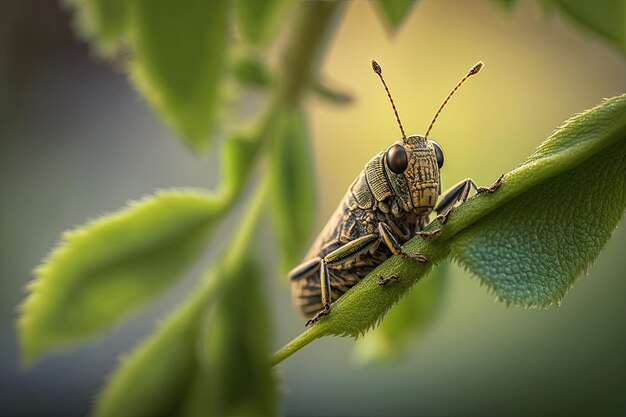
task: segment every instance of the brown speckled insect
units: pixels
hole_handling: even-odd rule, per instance
[[[372,158],[351,185],[343,199],[307,254],[304,262],[289,272],[294,302],[304,315],[316,314],[307,321],[307,327],[331,312],[331,302],[341,296],[377,266],[392,255],[396,255],[427,263],[427,258],[420,254],[407,254],[400,246],[417,234],[427,238],[434,236],[439,230],[430,233],[422,232],[433,209],[437,214],[439,223],[444,224],[453,206],[466,200],[472,187],[479,193],[494,192],[500,183],[501,177],[489,188],[478,188],[471,179],[465,179],[450,188],[437,204],[438,197],[441,193],[440,169],[443,165],[444,157],[440,145],[427,138],[439,114],[450,98],[463,83],[482,68],[482,62],[477,63],[449,94],[438,110],[424,136],[416,135],[406,136],[390,93],[382,75],[380,64],[373,60],[372,68],[382,82],[390,101],[402,134],[402,139]],[[399,278],[393,275],[389,277],[381,277],[378,282],[381,286]]]

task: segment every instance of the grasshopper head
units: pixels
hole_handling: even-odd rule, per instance
[[[416,135],[406,136],[391,94],[382,75],[382,67],[373,59],[371,65],[373,70],[379,77],[386,91],[391,104],[402,135],[402,140],[395,143],[388,148],[384,155],[384,164],[387,175],[396,196],[400,197],[407,207],[419,214],[428,213],[434,208],[441,190],[439,171],[443,164],[443,154],[439,144],[427,138],[437,118],[452,96],[468,78],[478,73],[484,65],[481,61],[475,64],[450,92],[437,111],[430,124],[424,136]]]
[[[391,145],[384,154],[384,164],[387,175],[396,195],[404,201],[407,206],[412,207],[415,212],[423,213],[430,212],[435,206],[441,190],[440,181],[440,169],[443,164],[443,154],[439,145],[435,142],[418,135],[413,135]]]

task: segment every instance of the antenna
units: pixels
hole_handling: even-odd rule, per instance
[[[477,63],[470,70],[459,82],[453,89],[446,98],[439,108],[429,126],[424,137],[425,141],[428,137],[429,133],[443,108],[444,108],[452,96],[463,83],[471,76],[476,74],[480,71],[483,66],[482,60]]]
[[[378,62],[372,59],[371,64],[373,70],[379,77],[387,93],[389,99],[393,108],[394,113],[398,124],[402,134],[402,138],[405,143],[407,139],[402,125],[395,105],[392,97],[382,75],[382,69]]]

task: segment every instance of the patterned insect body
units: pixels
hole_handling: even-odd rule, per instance
[[[305,257],[306,261],[289,272],[294,303],[304,315],[308,315],[317,312],[306,324],[312,324],[330,312],[331,302],[341,296],[382,262],[394,254],[424,262],[428,260],[421,254],[406,254],[400,246],[420,232],[428,222],[431,211],[445,214],[439,218],[442,224],[455,203],[466,200],[471,186],[477,187],[469,178],[452,187],[449,193],[437,203],[441,191],[440,170],[444,161],[442,149],[435,141],[428,139],[428,134],[441,110],[455,91],[467,78],[480,70],[482,63],[475,65],[450,93],[439,109],[424,136],[416,135],[406,136],[379,65],[372,60],[372,67],[380,78],[388,94],[402,134],[402,139],[372,158],[353,182],[337,208]],[[381,286],[399,277],[393,276],[378,280]],[[476,189],[480,192],[486,191],[494,192],[499,182],[489,189]]]
[[[386,151],[379,153],[366,164],[364,170],[357,176],[331,218],[305,257],[310,260],[290,272],[294,301],[304,314],[310,314],[323,309],[318,266],[312,265],[303,269],[308,264],[319,264],[321,259],[364,236],[376,235],[380,223],[387,225],[400,245],[404,243],[424,227],[436,203],[440,187],[440,179],[434,142],[417,135],[408,137],[406,142],[397,142]],[[380,263],[393,254],[377,235],[376,241],[364,251],[360,245],[354,250],[364,252],[339,262],[329,262],[330,284],[333,301],[358,282]],[[395,146],[403,146],[407,157],[407,168],[397,175],[389,167],[387,155]]]

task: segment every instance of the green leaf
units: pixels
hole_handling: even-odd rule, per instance
[[[339,104],[347,104],[353,101],[352,96],[344,92],[339,91],[320,81],[321,80],[316,80],[312,85],[312,91],[317,94],[317,96],[326,100],[332,103]]]
[[[218,108],[221,80],[225,68],[228,27],[228,16],[229,2],[223,1],[190,0],[186,1],[166,0],[135,0],[131,16],[130,41],[134,55],[131,65],[132,78],[141,92],[165,120],[196,150],[201,151],[207,148]]]
[[[377,7],[379,13],[391,30],[397,30],[408,15],[413,7],[417,4],[417,0],[375,0],[374,3]]]
[[[394,256],[384,262],[334,303],[330,314],[274,354],[273,363],[279,362],[315,339],[325,335],[360,335],[379,322],[393,304],[428,272],[429,268],[447,257],[453,248],[456,257],[496,290],[500,296],[508,301],[528,305],[543,305],[559,301],[572,283],[597,256],[615,228],[626,207],[626,94],[609,99],[595,108],[573,117],[548,138],[526,162],[506,176],[495,194],[482,194],[471,198],[453,210],[441,231],[434,239],[413,238],[404,247],[405,252],[424,254],[430,261],[424,264]],[[377,284],[378,276],[396,274],[400,279],[382,290]],[[439,227],[436,222],[425,229],[431,232]]]
[[[458,235],[453,243],[453,255],[501,298],[508,303],[527,306],[544,306],[560,302],[576,279],[592,264],[612,234],[623,215],[626,207],[626,135],[619,142],[603,150],[574,168],[550,179],[538,185],[528,192],[510,201]],[[533,158],[530,163],[540,163],[541,159]]]
[[[233,74],[238,83],[245,87],[257,89],[267,89],[275,84],[272,74],[262,61],[248,56],[244,56],[235,60],[233,66]],[[338,104],[347,104],[353,101],[352,96],[344,92],[340,91],[317,79],[311,83],[310,90],[319,97],[327,101]]]
[[[97,219],[78,229],[64,233],[63,240],[35,271],[36,280],[30,284],[31,293],[23,305],[19,325],[22,354],[25,360],[30,360],[45,350],[74,344],[99,334],[110,328],[133,309],[152,298],[170,285],[199,254],[207,239],[216,218],[221,215],[221,205],[209,194],[198,190],[160,191],[154,196],[132,204],[120,212]]]
[[[434,317],[440,307],[447,282],[448,272],[448,265],[444,263],[439,266],[410,290],[407,295],[394,305],[384,317],[379,325],[358,339],[353,350],[353,354],[357,361],[364,363],[380,361],[390,361],[396,359],[405,352],[410,342],[414,340],[416,335],[421,334]]]
[[[283,26],[283,19],[288,7],[291,2],[288,0],[234,0],[237,21],[243,38],[247,42],[254,45],[264,45],[268,43],[279,27]]]
[[[128,1],[124,0],[65,0],[65,4],[75,10],[77,30],[82,37],[93,42],[98,52],[103,55],[110,55],[116,50],[123,38],[127,27],[128,15]]]
[[[314,174],[309,146],[308,132],[304,115],[298,106],[281,109],[276,118],[272,138],[273,138],[270,170],[271,186],[272,211],[281,249],[281,257],[282,271],[285,272],[299,261],[308,242],[311,233],[315,205]]]
[[[98,417],[145,416],[170,415],[186,395],[198,367],[195,351],[198,338],[198,328],[202,314],[214,300],[216,277],[207,279],[207,284],[195,293],[176,311],[170,316],[148,340],[142,343],[129,355],[121,360],[117,370],[109,378],[106,388],[97,398],[94,415]]]
[[[196,380],[205,378],[199,371],[198,346],[205,346],[205,341],[201,339],[203,333],[199,331],[205,314],[214,304],[219,286],[227,281],[245,254],[253,237],[264,202],[267,188],[264,181],[250,204],[248,211],[220,262],[209,270],[199,286],[191,295],[159,328],[148,340],[141,344],[125,359],[120,364],[111,376],[105,389],[97,398],[95,413],[97,417],[143,416],[168,415],[185,412],[180,405],[191,396],[196,387]]]
[[[269,416],[276,415],[276,385],[268,361],[271,343],[271,331],[269,323],[269,313],[262,286],[262,278],[259,265],[244,256],[226,278],[221,286],[217,302],[205,321],[203,335],[204,343],[198,344],[200,356],[196,385],[184,404],[185,414],[191,416],[211,415],[216,416]]]
[[[262,142],[260,138],[249,136],[243,133],[235,133],[228,137],[224,143],[222,151],[223,171],[223,176],[220,194],[225,196],[226,201],[232,200],[241,190],[244,187],[251,172],[254,167],[254,161]]]
[[[626,2],[623,0],[598,0],[594,1],[582,0],[542,0],[546,8],[557,8],[567,17],[580,27],[585,29],[590,32],[619,47],[621,51],[626,53]]]
[[[264,63],[257,59],[248,56],[244,56],[235,60],[233,67],[233,74],[238,82],[243,86],[251,88],[263,89],[272,85],[273,83],[272,75],[264,64]]]

